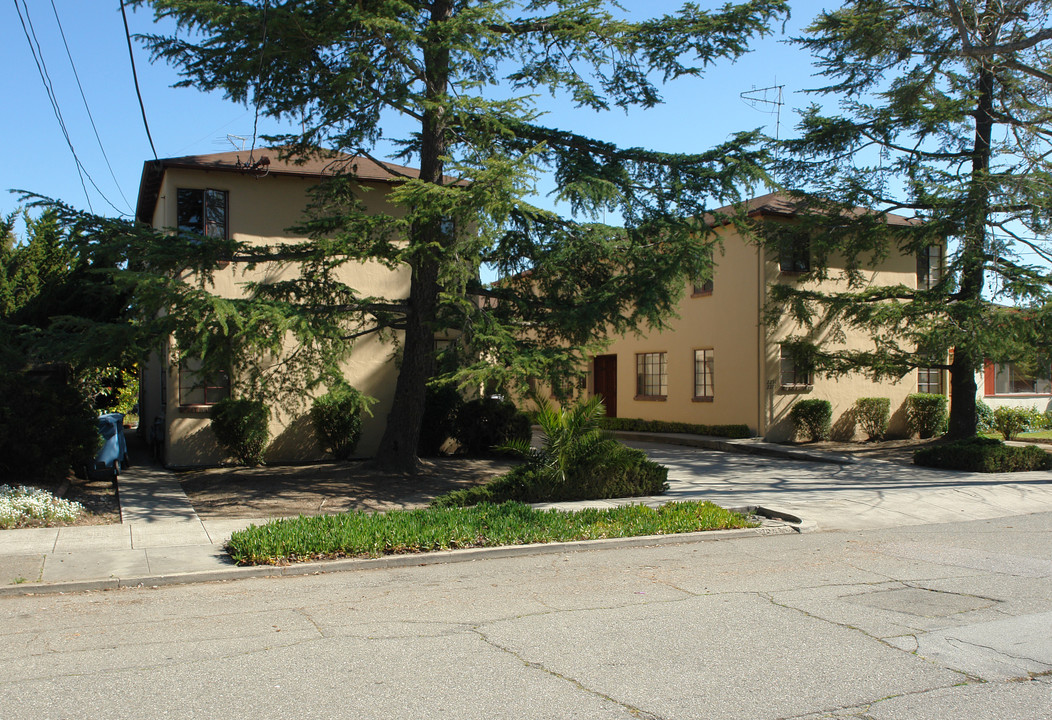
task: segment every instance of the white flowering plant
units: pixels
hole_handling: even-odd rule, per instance
[[[76,520],[84,508],[80,503],[59,498],[42,489],[23,486],[15,487],[4,484],[0,486],[0,528],[5,529],[31,524],[47,524],[53,522],[71,522]]]

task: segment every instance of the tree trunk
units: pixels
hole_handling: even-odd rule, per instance
[[[392,406],[376,457],[376,463],[383,469],[409,473],[415,472],[419,464],[417,454],[427,384],[435,369],[434,324],[437,313],[439,289],[438,281],[444,237],[440,217],[414,223],[409,243],[417,252],[411,261],[412,273],[409,307],[407,315],[402,358]],[[452,15],[451,0],[435,0],[431,7],[430,28],[425,37],[424,55],[426,94],[429,101],[421,122],[420,177],[424,182],[442,184],[444,175],[443,159],[447,152],[448,121],[444,109],[448,86],[450,55],[437,29]]]
[[[995,79],[992,70],[984,63],[979,69],[977,101],[975,115],[976,121],[968,202],[961,243],[961,272],[959,289],[950,311],[958,326],[970,335],[967,341],[958,343],[951,368],[951,398],[948,434],[952,439],[973,437],[977,431],[977,417],[975,408],[976,388],[975,374],[983,364],[983,349],[974,333],[981,332],[976,326],[976,319],[984,301],[982,297],[984,282],[987,224],[990,200],[987,181],[990,161]]]

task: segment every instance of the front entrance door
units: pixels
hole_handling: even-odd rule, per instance
[[[594,359],[594,394],[602,397],[604,402],[607,417],[617,417],[617,354],[597,356]]]

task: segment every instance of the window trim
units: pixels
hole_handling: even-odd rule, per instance
[[[926,291],[930,290],[941,281],[943,274],[943,255],[942,246],[934,244],[928,246],[921,252],[917,254],[916,288],[920,291]]]
[[[662,351],[636,353],[636,393],[633,399],[644,401],[666,401],[668,394],[667,351]],[[647,370],[655,366],[653,364],[647,365],[650,357],[656,357],[658,370],[657,375],[657,389],[660,394],[648,394],[644,391],[648,389],[654,389],[654,383],[647,383],[646,376]]]
[[[943,390],[943,372],[941,368],[923,367],[917,367],[917,393],[944,394]],[[932,373],[936,373],[938,380],[935,392],[929,389],[921,389],[926,386],[930,389],[931,385],[930,377]],[[922,373],[927,373],[930,380],[925,384],[922,380]]]
[[[694,349],[694,377],[692,402],[714,402],[714,348],[709,348],[698,348]],[[705,377],[707,376],[707,384],[708,394],[698,394],[699,368],[699,353],[702,353],[702,390],[706,389]],[[705,356],[707,355],[707,366]]]

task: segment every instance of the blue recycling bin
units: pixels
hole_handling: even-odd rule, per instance
[[[88,469],[89,479],[106,478],[116,479],[120,469],[128,467],[128,457],[127,446],[123,430],[123,421],[124,415],[120,413],[109,413],[98,416],[98,430],[103,440],[102,446],[97,453],[92,467]]]

